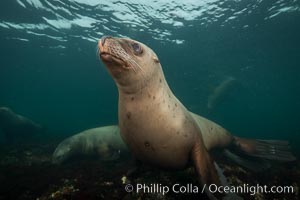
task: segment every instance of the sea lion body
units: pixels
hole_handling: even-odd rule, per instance
[[[214,122],[194,113],[190,112],[200,129],[206,149],[209,151],[216,149],[220,149],[228,147],[234,141],[234,137],[225,129],[219,125]]]
[[[101,58],[118,86],[119,96],[119,111],[118,109],[119,124],[121,135],[133,155],[139,160],[145,163],[158,167],[166,169],[182,169],[193,163],[203,183],[219,183],[217,172],[204,144],[200,128],[194,118],[181,102],[178,100],[170,89],[165,79],[162,68],[156,55],[150,48],[143,44],[127,38],[103,38],[98,44]]]
[[[43,127],[40,125],[25,117],[15,113],[9,108],[7,107],[1,107],[0,110],[0,130],[3,132],[4,136],[8,143],[20,142],[24,142],[26,140],[30,139],[34,136],[44,131]]]
[[[253,157],[268,159],[268,158],[288,161],[296,159],[288,150],[288,143],[280,141],[260,141],[240,138],[233,136],[223,128],[215,123],[202,117],[188,111],[172,92],[166,81],[157,55],[147,46],[137,41],[132,40],[128,38],[121,38],[103,37],[98,43],[99,52],[102,60],[117,85],[119,95],[118,114],[120,131],[123,139],[132,153],[138,160],[151,165],[166,169],[182,169],[192,164],[194,167],[202,184],[215,184],[220,185],[226,183],[218,177],[222,177],[220,171],[211,157],[208,152],[216,149],[233,149]],[[206,190],[209,197],[213,200],[215,197]],[[242,165],[241,159],[238,159]]]
[[[121,137],[120,130],[116,124],[111,126],[101,127],[90,129],[83,131],[65,139],[59,143],[53,154],[53,163],[59,164],[64,162],[70,159],[70,158],[83,155],[84,156],[97,156],[101,160],[113,160],[118,159],[121,153],[127,154],[129,151],[127,146]],[[194,119],[200,128],[202,134],[205,147],[209,151],[215,149],[218,145],[220,149],[221,148],[225,147],[228,142],[224,139],[232,140],[232,137],[229,132],[220,126],[213,122],[194,113],[190,112],[191,115]],[[88,143],[91,145],[86,145]]]
[[[120,158],[120,156],[126,155],[128,151],[126,145],[121,138],[120,135],[118,126],[106,126],[104,127],[100,127],[86,130],[74,135],[64,140],[58,145],[53,154],[52,159],[53,163],[60,164],[66,161],[71,158],[78,156],[95,156],[99,158],[99,160],[105,161],[110,160],[114,160]]]
[[[150,92],[143,97],[144,94],[131,95],[127,96],[119,95],[122,100],[119,104],[119,124],[124,140],[137,158],[145,163],[169,169],[183,169],[188,163],[189,154],[197,137],[200,137],[197,125],[192,117],[171,92],[162,87],[161,88]],[[135,101],[130,100],[132,97],[139,100]],[[176,159],[174,159],[173,155],[176,155]]]

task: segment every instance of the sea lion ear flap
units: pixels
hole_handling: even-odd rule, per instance
[[[160,63],[160,62],[157,56],[153,55],[152,57],[155,63]]]

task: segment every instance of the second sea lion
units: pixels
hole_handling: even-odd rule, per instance
[[[118,126],[105,126],[103,127],[93,128],[81,132],[64,140],[58,145],[53,154],[52,159],[53,164],[60,164],[66,161],[71,158],[78,156],[95,156],[104,161],[110,160],[114,160],[120,158],[120,156],[128,154],[128,150],[125,143],[121,139]]]

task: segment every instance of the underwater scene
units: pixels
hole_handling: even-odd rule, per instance
[[[219,199],[271,200],[275,199],[300,200],[299,190],[300,182],[300,18],[300,0],[188,0],[184,1],[156,0],[123,1],[115,0],[9,0],[0,3],[0,181],[0,200],[121,199],[125,200]]]

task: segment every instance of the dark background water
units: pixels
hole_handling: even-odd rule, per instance
[[[97,38],[107,35],[131,37],[150,46],[159,56],[168,82],[173,91],[187,108],[220,124],[236,135],[254,138],[287,139],[292,142],[294,151],[300,151],[298,146],[300,129],[300,59],[300,6],[299,1],[210,1],[199,3],[190,0],[185,3],[150,1],[138,3],[113,1],[102,3],[95,1],[72,1],[20,0],[0,2],[0,60],[0,106],[7,106],[19,113],[47,127],[47,137],[65,137],[85,129],[117,123],[117,88],[96,54]],[[212,87],[217,85],[229,76],[236,78],[236,87],[230,89],[221,102],[209,113],[206,106],[208,97]]]

